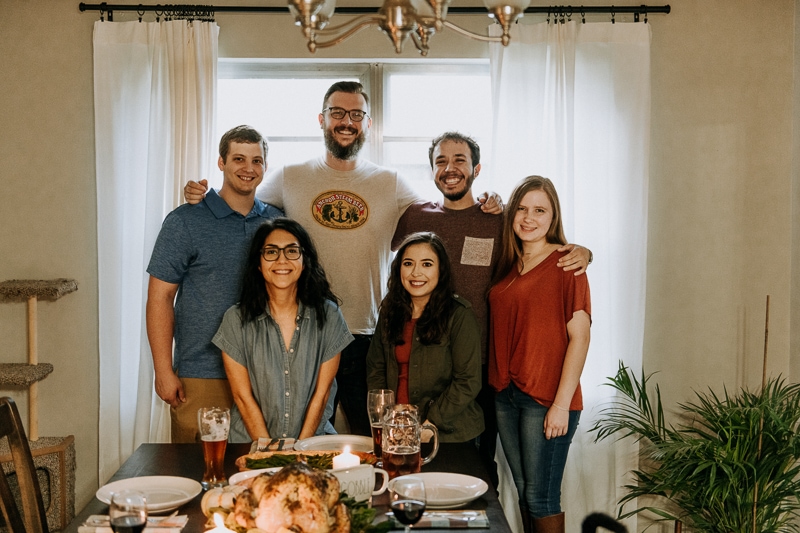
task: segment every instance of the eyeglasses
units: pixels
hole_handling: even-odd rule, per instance
[[[261,250],[261,254],[264,260],[271,262],[278,260],[282,251],[286,260],[296,260],[300,258],[302,254],[302,248],[296,245],[290,245],[283,248],[273,246],[271,247],[266,247]]]
[[[346,110],[342,108],[338,107],[328,107],[322,111],[328,111],[331,117],[337,120],[341,120],[348,114],[353,122],[361,122],[364,118],[368,116],[368,113],[362,110],[355,109],[353,110]]]

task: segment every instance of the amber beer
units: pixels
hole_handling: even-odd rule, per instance
[[[198,411],[198,427],[204,455],[205,471],[201,483],[204,489],[227,485],[224,469],[224,458],[230,427],[230,409],[217,407],[201,407]]]
[[[383,465],[383,469],[387,471],[390,480],[400,476],[410,474],[419,473],[421,469],[421,457],[419,447],[414,452],[409,449],[402,449],[406,447],[398,447],[390,451],[384,450],[382,454]]]
[[[382,448],[381,443],[382,439],[383,423],[379,423],[377,424],[372,424],[371,429],[373,441],[373,453],[377,458],[382,459]]]
[[[203,436],[201,439],[205,463],[205,470],[202,481],[202,485],[212,487],[220,486],[226,484],[226,478],[224,470],[224,457],[226,449],[227,440],[210,440],[212,436]]]

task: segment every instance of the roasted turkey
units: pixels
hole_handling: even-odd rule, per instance
[[[340,500],[340,485],[338,479],[327,471],[311,468],[306,463],[298,462],[286,466],[273,475],[262,474],[252,479],[249,488],[237,497],[233,513],[235,524],[245,528],[257,528],[267,533],[282,533],[286,531],[297,533],[350,533],[350,522],[347,508]]]

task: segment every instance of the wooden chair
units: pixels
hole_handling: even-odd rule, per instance
[[[14,401],[8,397],[1,397],[0,402],[0,439],[7,437],[13,461],[20,492],[22,508],[21,514],[2,468],[0,468],[0,507],[8,529],[12,533],[49,533],[43,500],[29,445],[20,416]]]

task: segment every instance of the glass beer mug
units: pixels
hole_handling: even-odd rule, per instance
[[[437,428],[431,424],[421,424],[417,407],[409,404],[397,404],[386,409],[383,423],[382,446],[382,454],[383,468],[388,472],[390,480],[400,476],[420,472],[422,465],[430,462],[437,454],[439,445]],[[430,429],[433,434],[433,449],[429,455],[423,458],[421,456],[421,434],[423,429]]]

